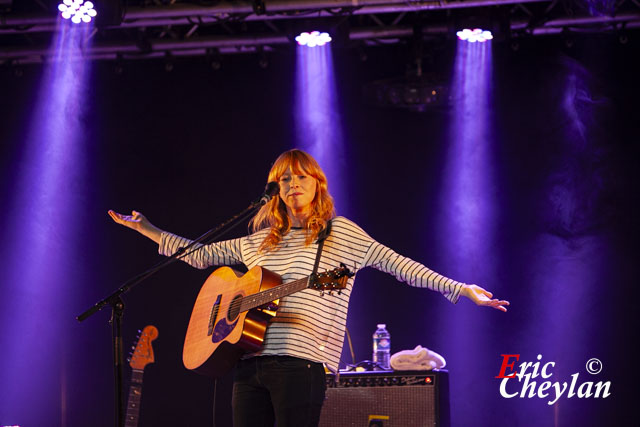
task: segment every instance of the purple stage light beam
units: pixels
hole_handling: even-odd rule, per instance
[[[493,141],[490,104],[492,69],[491,42],[474,43],[458,40],[451,91],[453,104],[451,112],[449,144],[444,162],[441,194],[438,206],[441,212],[438,222],[439,257],[437,264],[439,270],[452,278],[470,283],[476,283],[498,293],[495,289],[495,274],[494,247],[497,209],[496,205],[494,167],[492,157]],[[473,325],[482,325],[481,331],[491,327],[487,324],[489,311],[463,305],[456,307],[440,307],[442,322],[451,333],[446,336],[442,348],[447,350],[447,365],[453,371],[451,378],[452,395],[457,395],[456,408],[452,408],[452,425],[468,425],[476,422],[472,418],[478,401],[477,396],[464,396],[467,390],[477,390],[470,375],[465,375],[464,370],[469,364],[469,355],[474,353],[474,365],[481,366],[481,355],[486,354],[488,340]]]
[[[329,183],[329,190],[334,198],[337,214],[349,216],[348,193],[348,177],[345,173],[347,169],[340,110],[337,100],[337,93],[331,46],[326,45],[311,48],[301,45],[297,46],[297,64],[296,93],[294,119],[296,135],[296,146],[308,152],[315,157],[325,172]],[[343,291],[343,295],[350,297],[350,291]],[[350,355],[342,360],[351,360]]]
[[[445,183],[442,196],[444,235],[449,236],[444,240],[447,254],[444,259],[449,260],[460,269],[459,274],[470,279],[485,274],[487,266],[483,258],[493,239],[495,206],[491,152],[492,142],[490,119],[491,65],[491,43],[470,43],[458,41],[452,92],[453,100],[449,145],[444,169]]]
[[[308,152],[316,158],[327,175],[330,187],[330,191],[336,201],[336,207],[344,213],[348,208],[345,193],[345,150],[341,125],[340,107],[337,102],[337,92],[333,66],[332,50],[329,45],[311,47],[297,46],[297,72],[295,113],[296,146]]]
[[[619,284],[610,279],[611,267],[620,256],[605,226],[607,200],[606,189],[612,185],[610,172],[605,165],[603,145],[609,144],[610,132],[601,133],[603,128],[601,113],[608,113],[608,101],[593,90],[591,71],[576,61],[567,58],[563,66],[564,78],[557,78],[557,89],[562,95],[557,112],[559,122],[563,124],[556,136],[553,156],[556,160],[546,168],[546,178],[536,212],[542,226],[541,232],[530,241],[526,251],[531,254],[525,275],[530,278],[530,286],[540,298],[533,299],[525,331],[532,354],[537,351],[557,364],[556,375],[569,376],[595,354],[606,354],[607,350],[602,347],[602,337],[611,334],[611,320],[602,314],[602,301],[618,291]],[[567,405],[563,417],[569,418],[568,411],[575,405]],[[602,363],[610,366],[610,360],[604,359]],[[545,323],[554,326],[545,328]]]
[[[89,35],[91,25],[76,26],[60,20],[52,42],[54,58],[44,70],[39,93],[20,152],[11,169],[2,174],[15,183],[13,193],[4,209],[3,234],[8,244],[2,251],[3,262],[0,268],[3,284],[0,302],[0,347],[2,351],[0,378],[0,421],[17,425],[66,425],[66,378],[71,331],[75,327],[74,312],[79,308],[73,297],[78,294],[78,271],[82,269],[78,247],[85,210],[87,163],[83,145],[83,104],[86,100],[85,85],[89,62],[81,61],[81,47]]]

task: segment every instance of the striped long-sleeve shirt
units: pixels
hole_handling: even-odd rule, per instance
[[[349,300],[355,275],[348,280],[347,287],[341,293],[325,294],[321,296],[318,290],[306,289],[282,298],[275,316],[267,329],[262,350],[255,355],[287,355],[327,364],[333,371],[338,368],[344,338]],[[363,268],[370,266],[393,275],[399,280],[413,286],[427,288],[441,293],[453,303],[457,302],[463,284],[445,277],[375,241],[356,224],[344,217],[337,217],[333,220],[331,232],[325,243],[318,271],[332,270],[343,263],[354,273]],[[285,283],[309,276],[312,272],[317,250],[317,243],[305,246],[306,231],[293,228],[281,241],[276,250],[258,253],[258,249],[270,230],[264,229],[245,237],[207,245],[182,259],[194,267],[203,269],[212,266],[244,264],[249,269],[257,265],[279,274]],[[159,247],[160,254],[170,255],[191,241],[169,233],[163,233]]]

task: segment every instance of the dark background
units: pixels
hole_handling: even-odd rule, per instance
[[[498,272],[493,278],[458,277],[455,267],[441,261],[437,236],[438,197],[450,117],[446,109],[418,113],[369,106],[362,97],[364,83],[404,74],[407,58],[404,46],[371,48],[364,63],[350,50],[333,51],[346,153],[349,206],[340,209],[378,240],[444,274],[483,285],[512,304],[508,313],[477,308],[465,300],[454,307],[437,294],[409,287],[374,269],[359,273],[348,322],[357,360],[370,359],[371,336],[377,323],[385,321],[391,331],[393,352],[423,344],[446,356],[451,379],[451,417],[456,426],[633,425],[639,420],[632,406],[639,396],[631,344],[637,336],[636,272],[638,148],[638,41],[621,45],[611,36],[581,37],[570,50],[557,39],[536,38],[515,52],[500,43],[493,46],[493,119],[500,222],[496,252]],[[77,242],[73,261],[78,267],[69,299],[60,311],[62,354],[34,354],[34,363],[45,364],[54,372],[66,366],[66,391],[53,384],[45,404],[40,393],[29,405],[38,410],[17,413],[25,425],[107,426],[112,424],[113,402],[109,315],[106,309],[81,324],[72,319],[128,278],[160,260],[153,243],[113,223],[105,212],[139,210],[161,228],[192,238],[236,213],[260,193],[270,166],[279,153],[294,146],[293,110],[295,58],[293,50],[274,53],[268,69],[260,69],[251,56],[226,57],[221,71],[215,72],[199,59],[177,61],[172,72],[166,72],[162,62],[125,62],[122,75],[115,74],[113,62],[93,62],[83,120],[86,124],[87,176],[69,190],[87,193],[77,214],[58,224],[62,229],[79,224],[83,240]],[[211,426],[214,383],[182,367],[182,344],[193,301],[210,270],[200,271],[176,263],[131,291],[125,296],[124,347],[134,343],[136,331],[151,323],[160,330],[154,345],[156,361],[145,369],[140,426]],[[545,399],[505,399],[499,395],[497,375],[504,354],[522,354],[522,361],[535,361],[537,353],[557,362],[553,381],[569,381],[572,373],[581,371],[581,381],[587,381],[583,367],[589,357],[599,357],[605,368],[599,379],[612,381],[612,395],[606,399],[561,398],[557,407],[548,406]],[[1,205],[12,206],[12,181],[22,161],[21,149],[42,78],[42,67],[30,66],[17,78],[8,70],[0,71],[0,127]],[[546,275],[545,269],[531,270],[541,240],[552,239],[569,253],[600,266],[598,277],[585,288],[571,278],[556,277],[552,287],[540,286],[535,274]],[[587,145],[563,144],[570,122],[562,113],[564,80],[577,69],[582,81],[581,116],[588,125]],[[216,418],[219,426],[229,425],[231,377],[226,376],[216,384]],[[455,47],[452,42],[435,51],[426,65],[449,76]],[[567,173],[571,178],[561,185],[576,197],[569,210],[552,192]],[[459,344],[470,339],[483,345],[461,355]],[[19,422],[11,408],[2,408],[0,422]],[[246,230],[241,226],[231,236],[241,236]],[[449,323],[456,315],[465,321]]]

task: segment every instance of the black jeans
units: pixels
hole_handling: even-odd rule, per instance
[[[298,358],[286,356],[262,356],[240,361],[236,369],[232,400],[234,427],[273,427],[275,420],[277,427],[314,427],[318,425],[326,388],[324,368],[321,364]]]

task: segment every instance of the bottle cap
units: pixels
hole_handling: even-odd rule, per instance
[[[386,324],[377,324],[377,328],[386,328]]]

